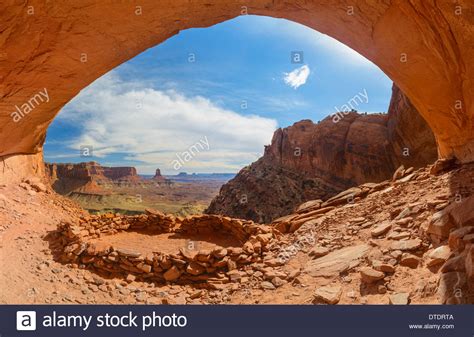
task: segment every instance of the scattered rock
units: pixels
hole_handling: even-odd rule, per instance
[[[199,298],[203,296],[204,292],[203,290],[198,290],[196,291],[189,296],[190,299],[195,299]]]
[[[309,257],[310,256],[314,258],[318,258],[326,255],[330,252],[329,251],[328,249],[324,247],[316,246],[317,247],[313,247],[309,253]]]
[[[410,232],[393,232],[387,236],[387,239],[394,240],[401,240],[410,238],[411,234]]]
[[[375,260],[372,263],[373,268],[378,271],[380,271],[386,273],[393,273],[395,272],[395,268],[394,266],[390,264],[382,263],[381,261]]]
[[[127,249],[123,249],[122,248],[114,250],[120,255],[128,257],[137,258],[141,256],[141,253],[139,252]]]
[[[239,282],[242,278],[242,274],[237,270],[232,270],[228,272],[227,271],[227,276],[228,276],[231,282]]]
[[[169,270],[166,271],[163,275],[166,281],[174,281],[178,279],[180,277],[181,273],[177,267],[176,266],[172,266]]]
[[[192,275],[196,275],[195,276],[202,274],[206,271],[206,268],[195,262],[190,262],[186,269],[186,272]]]
[[[400,265],[405,266],[411,268],[417,268],[420,262],[420,259],[416,256],[408,253],[404,253],[401,258],[400,263]]]
[[[427,266],[431,267],[432,266],[438,265],[445,262],[450,256],[451,254],[451,250],[448,245],[442,245],[430,252],[427,256],[428,257]]]
[[[43,193],[47,192],[48,189],[47,188],[43,183],[39,182],[34,182],[36,183],[30,183],[30,185],[36,192]]]
[[[467,235],[473,233],[474,233],[474,226],[467,226],[455,230],[450,233],[448,241],[448,244],[452,251],[456,251],[457,250],[462,251],[464,248],[463,238]]]
[[[317,289],[314,294],[314,302],[323,302],[329,304],[337,304],[340,300],[342,293],[342,287],[338,285],[327,285],[329,286],[324,286]]]
[[[279,287],[280,287],[287,283],[284,279],[283,281],[280,277],[274,277],[271,282],[272,282],[273,285],[278,288]]]
[[[420,239],[416,238],[416,239],[405,240],[397,241],[392,242],[392,243],[390,247],[392,250],[409,251],[415,250],[419,248],[420,248],[422,243]]]
[[[433,215],[426,231],[427,235],[428,234],[434,235],[440,238],[440,239],[447,238],[451,229],[455,227],[455,224],[449,214],[450,210],[449,206],[434,214]]]
[[[314,200],[308,201],[304,203],[297,207],[296,212],[299,212],[297,213],[304,211],[308,209],[315,209],[320,207],[323,201],[319,199],[318,200]]]
[[[194,260],[196,257],[198,253],[196,250],[191,250],[184,248],[180,248],[180,252],[183,256],[184,257],[189,260]]]
[[[395,181],[403,177],[404,176],[404,172],[405,170],[404,165],[401,165],[394,173],[392,179],[392,181]]]
[[[396,305],[408,305],[409,303],[410,298],[409,293],[396,293],[389,296],[389,304]]]
[[[264,281],[260,283],[260,284],[263,289],[270,290],[275,290],[276,288],[272,283],[267,281]]]
[[[341,273],[355,267],[360,264],[360,259],[368,253],[370,249],[369,245],[362,244],[362,245],[351,246],[333,251],[325,256],[319,258],[308,262],[305,269],[310,276],[317,277],[328,277],[337,276]]]
[[[384,278],[385,276],[384,272],[378,271],[369,267],[365,267],[360,270],[361,280],[366,283],[373,283]]]
[[[433,165],[430,169],[430,174],[433,175],[437,175],[443,172],[453,169],[456,165],[456,159],[454,158],[451,158],[447,159],[438,159]]]
[[[371,234],[373,238],[378,237],[388,232],[392,226],[389,222],[385,222],[383,223],[378,225],[371,230]]]
[[[227,249],[223,248],[217,248],[219,249],[215,249],[212,253],[216,258],[221,259],[225,257],[228,253]]]

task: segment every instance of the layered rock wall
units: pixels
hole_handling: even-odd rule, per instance
[[[104,187],[113,184],[122,186],[126,186],[138,184],[155,183],[169,183],[168,180],[160,175],[155,175],[152,180],[145,180],[137,174],[136,168],[132,167],[105,167],[95,162],[86,162],[74,164],[46,164],[46,175],[54,189],[58,193],[66,195],[72,192],[91,193],[105,193]],[[156,170],[159,174],[159,169]]]
[[[236,177],[222,187],[220,193],[212,202],[206,212],[212,214],[223,214],[235,217],[240,217],[266,223],[278,217],[288,214],[298,205],[308,200],[319,199],[327,199],[347,188],[368,182],[376,183],[389,178],[400,165],[418,167],[432,163],[437,157],[435,139],[429,127],[410,102],[395,85],[388,114],[360,114],[356,112],[345,112],[340,119],[330,116],[316,124],[309,120],[300,121],[289,127],[277,130],[274,134],[271,144],[265,148],[264,156],[248,167],[242,169]]]

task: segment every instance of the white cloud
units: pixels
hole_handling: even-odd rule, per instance
[[[310,68],[306,65],[304,65],[294,70],[289,73],[285,73],[284,80],[286,84],[296,89],[301,86],[305,84],[310,74]]]
[[[207,136],[210,149],[201,151],[190,161],[184,164],[182,170],[190,172],[236,172],[244,166],[256,160],[254,153],[262,151],[264,145],[269,144],[274,131],[277,127],[276,120],[253,115],[242,115],[218,106],[202,96],[187,97],[175,91],[158,91],[138,83],[122,81],[116,74],[112,72],[98,80],[84,90],[64,108],[59,117],[71,123],[80,124],[82,129],[81,135],[70,142],[71,149],[77,149],[82,145],[92,145],[94,149],[94,156],[103,157],[117,153],[124,154],[126,159],[141,162],[137,167],[141,173],[153,173],[158,166],[166,173],[174,173],[171,162],[176,158],[176,154],[185,151],[194,144]]]

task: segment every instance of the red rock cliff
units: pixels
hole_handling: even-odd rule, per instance
[[[88,163],[68,164],[46,164],[46,172],[55,191],[64,195],[74,191],[86,193],[104,193],[103,189],[99,186],[114,183],[137,183],[142,180],[134,167],[104,167],[95,162],[86,162]]]
[[[289,127],[276,130],[270,145],[265,148],[264,156],[251,165],[241,170],[235,178],[223,186],[219,194],[211,203],[206,212],[251,219],[260,222],[268,222],[277,217],[290,213],[295,206],[312,199],[326,199],[346,188],[368,182],[378,182],[389,178],[399,165],[420,167],[436,160],[436,146],[434,137],[427,125],[410,102],[397,87],[394,87],[388,114],[375,114],[365,115],[354,112],[347,113],[336,123],[331,116],[316,124],[309,120],[300,121]]]

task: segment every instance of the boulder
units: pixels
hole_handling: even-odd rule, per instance
[[[449,237],[451,229],[474,225],[474,195],[459,202],[455,201],[442,210],[434,214],[426,230],[426,234],[432,235],[441,240]]]
[[[443,245],[441,246],[440,246],[428,253],[427,258],[428,258],[427,262],[427,266],[431,267],[445,262],[450,256],[451,254],[451,250],[448,245]]]
[[[447,238],[451,229],[455,228],[456,225],[451,217],[450,212],[450,208],[449,206],[444,209],[434,214],[433,215],[426,231],[426,233],[436,236],[440,239]]]

